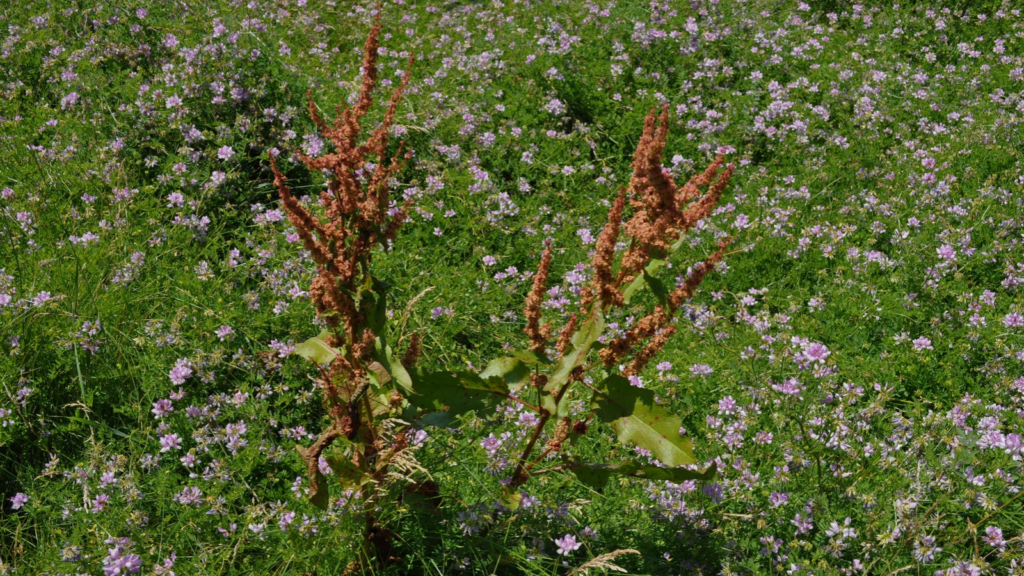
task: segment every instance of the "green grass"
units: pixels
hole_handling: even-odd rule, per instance
[[[597,493],[569,475],[541,475],[524,487],[538,504],[514,514],[497,506],[501,476],[479,442],[504,433],[509,458],[523,431],[512,417],[477,418],[460,431],[434,429],[416,457],[441,488],[443,505],[434,513],[403,501],[383,513],[399,541],[393,574],[564,574],[596,556],[625,548],[639,551],[613,560],[634,574],[870,573],[933,573],[966,561],[993,575],[1021,571],[1020,454],[1024,329],[1003,320],[1024,311],[1021,245],[1022,16],[1011,2],[871,4],[758,0],[656,4],[552,1],[386,4],[381,77],[396,82],[410,52],[417,56],[411,90],[396,120],[414,157],[399,176],[398,194],[417,187],[412,218],[390,250],[374,256],[378,274],[393,285],[394,339],[421,330],[429,369],[477,367],[524,343],[522,305],[530,281],[493,278],[509,267],[532,272],[547,237],[556,247],[550,285],[569,287],[570,271],[590,258],[578,230],[598,234],[615,191],[629,179],[629,165],[648,110],[667,100],[673,121],[664,163],[683,179],[725,147],[738,167],[719,211],[680,253],[671,277],[708,255],[724,232],[737,238],[725,267],[708,277],[692,304],[699,309],[642,378],[683,419],[703,465],[718,459],[720,474],[713,487],[624,481]],[[146,575],[174,553],[179,574],[340,574],[354,557],[360,527],[351,510],[318,511],[291,487],[305,473],[295,449],[327,422],[309,365],[298,357],[278,358],[268,344],[303,340],[317,333],[309,300],[289,293],[308,289],[313,270],[285,220],[255,215],[280,208],[267,161],[268,149],[297,150],[313,129],[305,111],[307,88],[326,115],[356,89],[369,16],[364,5],[342,2],[75,3],[17,2],[0,10],[0,190],[0,304],[0,574],[101,574],[114,538],[129,538]],[[571,452],[587,461],[637,456],[597,425]],[[168,375],[180,358],[194,368],[171,415],[157,420],[152,405],[180,389]],[[296,195],[317,193],[323,177],[282,161]],[[164,453],[159,468],[142,465],[158,453],[161,421],[183,438],[183,450]],[[245,421],[247,445],[233,453],[221,440],[225,424]],[[795,337],[827,346],[828,357],[808,364]],[[554,539],[574,534],[585,544],[567,556],[557,555]],[[197,506],[173,501],[186,486],[203,491]],[[792,396],[772,388],[793,377],[805,390]],[[501,192],[519,209],[496,218]],[[829,531],[849,518],[857,538]],[[999,527],[1008,545],[990,544],[989,527]],[[98,322],[97,334],[76,337],[85,321]],[[734,398],[741,411],[719,413],[724,397]],[[814,518],[806,534],[793,523],[796,515]],[[706,363],[714,372],[694,378],[689,368]],[[574,304],[546,316],[559,325]],[[545,110],[552,98],[564,103],[563,115]],[[222,342],[215,331],[226,324],[235,336]],[[191,469],[178,460],[191,451],[199,460]],[[957,252],[952,262],[938,256],[943,245]],[[925,537],[943,550],[930,557]]]

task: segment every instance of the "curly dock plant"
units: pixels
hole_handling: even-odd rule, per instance
[[[612,474],[675,481],[711,478],[715,469],[700,472],[688,467],[696,464],[690,440],[682,434],[681,419],[656,403],[653,392],[632,385],[627,378],[639,374],[677,330],[672,321],[682,304],[691,298],[705,276],[723,258],[728,239],[719,243],[718,250],[692,269],[683,283],[670,289],[657,275],[681,244],[685,233],[713,212],[734,170],[731,165],[722,170],[721,156],[680,188],[661,164],[668,131],[667,105],[658,116],[654,109],[649,113],[632,163],[633,173],[628,186],[622,189],[609,210],[607,222],[598,238],[592,264],[592,282],[581,290],[580,310],[568,318],[551,350],[552,327],[541,323],[541,312],[551,260],[550,246],[544,250],[525,309],[530,350],[493,362],[481,376],[498,373],[515,388],[516,394],[537,403],[527,407],[538,413],[538,423],[518,458],[506,495],[506,506],[516,506],[518,495],[515,490],[533,475],[568,469],[582,482],[601,488]],[[568,442],[586,433],[594,419],[610,426],[620,442],[648,450],[662,465],[647,465],[632,461],[613,463],[582,463],[566,458],[562,465],[536,470],[537,465]],[[620,337],[606,335],[605,317],[614,308],[625,308],[637,292],[645,287],[654,294],[656,305]],[[569,417],[566,399],[582,395],[589,398],[589,413],[574,420]],[[627,240],[627,249],[616,259],[616,245]],[[546,433],[548,438],[538,456],[538,440]],[[628,220],[625,216],[627,206],[633,211]]]
[[[296,347],[296,352],[315,361],[321,368],[320,382],[332,423],[310,447],[298,447],[310,475],[312,501],[323,508],[329,504],[329,490],[319,464],[322,455],[342,484],[360,493],[365,499],[367,542],[372,544],[372,554],[386,561],[390,553],[390,536],[379,526],[374,512],[379,493],[375,488],[385,482],[394,464],[405,461],[406,468],[415,462],[401,459],[409,443],[404,431],[385,424],[393,407],[400,406],[402,396],[412,394],[412,380],[404,366],[413,366],[418,354],[418,341],[414,339],[401,362],[395,357],[386,339],[387,284],[372,275],[372,253],[392,240],[406,217],[404,208],[390,209],[389,182],[402,165],[402,152],[387,158],[388,132],[409,77],[406,71],[384,114],[383,120],[364,142],[360,144],[361,122],[373,105],[372,94],[377,84],[377,59],[381,18],[379,13],[364,47],[363,78],[358,100],[352,108],[337,109],[335,121],[329,125],[320,115],[309,93],[309,111],[321,134],[334,146],[335,152],[312,158],[296,151],[296,156],[310,169],[330,174],[327,186],[320,194],[321,215],[314,215],[292,195],[284,177],[271,158],[278,192],[290,220],[318,269],[309,291],[318,315],[327,327],[319,336]],[[345,449],[328,453],[324,451],[340,440]]]
[[[408,433],[413,427],[458,425],[460,415],[473,411],[484,417],[495,408],[494,397],[516,402],[537,415],[537,424],[523,446],[501,500],[510,508],[518,507],[519,487],[536,475],[566,470],[590,485],[602,487],[612,474],[677,481],[710,478],[715,470],[698,471],[690,440],[681,433],[681,419],[655,402],[653,392],[632,386],[627,378],[640,372],[675,333],[674,316],[721,258],[728,241],[720,242],[717,251],[693,268],[684,282],[672,287],[657,276],[689,230],[713,211],[733,171],[719,158],[680,188],[661,163],[669,126],[667,108],[649,113],[633,162],[633,177],[612,204],[592,261],[592,282],[581,291],[580,307],[557,333],[540,317],[553,251],[546,246],[525,305],[527,349],[490,362],[484,371],[427,371],[416,367],[420,342],[415,336],[400,358],[387,342],[387,283],[372,274],[373,251],[387,248],[406,218],[405,208],[391,205],[389,183],[402,164],[402,153],[387,157],[388,135],[409,74],[392,94],[380,125],[360,145],[361,121],[370,109],[377,76],[379,16],[365,44],[362,87],[356,105],[338,110],[332,124],[321,118],[310,95],[311,118],[336,151],[315,158],[295,153],[308,168],[331,175],[316,214],[293,197],[276,163],[272,163],[279,195],[291,221],[318,269],[309,291],[325,331],[298,346],[295,351],[317,363],[330,424],[311,445],[297,448],[308,469],[312,502],[324,508],[331,502],[322,460],[341,485],[362,499],[366,541],[364,559],[386,562],[390,558],[392,535],[380,525],[376,511],[395,482],[406,482],[406,490],[435,494],[437,486],[414,480],[409,473],[417,469]],[[648,450],[661,465],[642,464],[634,461],[585,463],[553,456],[599,421],[611,427],[620,442]],[[605,318],[612,309],[628,307],[636,294],[645,288],[653,292],[653,308],[621,336],[607,334]],[[573,419],[567,411],[568,398],[589,398],[588,412]],[[617,255],[616,245],[628,246]]]

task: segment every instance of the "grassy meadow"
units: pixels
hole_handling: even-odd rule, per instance
[[[489,0],[354,2],[338,0],[12,0],[0,11],[0,575],[456,574],[985,575],[1024,575],[1024,7],[1010,0],[863,2],[836,0]],[[516,402],[492,402],[489,414],[467,414],[459,427],[417,426],[410,449],[417,471],[437,484],[439,505],[398,494],[376,512],[395,542],[392,562],[361,564],[360,490],[334,484],[326,510],[309,502],[310,478],[295,446],[309,446],[329,420],[315,367],[294,348],[320,331],[309,291],[317,267],[286,215],[268,161],[273,155],[299,202],[312,207],[326,179],[294,158],[332,151],[308,115],[307,90],[325,118],[358,100],[365,42],[378,10],[382,15],[376,100],[365,125],[380,122],[388,98],[408,70],[410,80],[390,131],[389,151],[410,154],[391,182],[392,210],[408,205],[407,219],[388,249],[373,254],[375,275],[388,282],[388,339],[404,348],[417,334],[426,370],[475,370],[526,345],[524,303],[547,241],[553,252],[542,315],[560,326],[577,308],[609,209],[629,175],[648,111],[668,105],[670,126],[663,167],[681,183],[721,153],[736,170],[714,213],[691,230],[662,272],[678,284],[729,235],[729,251],[680,312],[669,344],[631,381],[680,418],[701,469],[716,465],[714,480],[678,482],[622,476],[597,489],[569,473],[542,474],[523,485],[517,509],[500,496],[533,421]],[[657,463],[649,450],[619,443],[608,426],[596,423],[557,458]],[[607,339],[625,334],[655,299],[648,293],[607,317]],[[586,398],[569,397],[570,414],[587,413]]]

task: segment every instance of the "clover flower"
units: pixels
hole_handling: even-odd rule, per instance
[[[562,555],[568,555],[572,552],[579,549],[581,547],[582,543],[576,540],[575,535],[567,534],[560,539],[555,539],[554,541],[558,548],[557,554]]]

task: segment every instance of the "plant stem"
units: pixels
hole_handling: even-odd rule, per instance
[[[510,394],[503,393],[499,392],[491,392],[497,395],[519,403],[537,413],[541,413],[541,409],[538,407],[524,400]]]
[[[74,355],[78,383],[80,388],[80,400],[83,405],[88,405],[86,402],[86,394],[84,381],[80,366],[79,358],[77,348],[77,341],[72,340],[73,345]]]
[[[526,447],[517,462],[516,468],[512,477],[512,486],[518,486],[525,482],[525,478],[522,478],[525,462],[529,457],[537,440],[541,434],[547,422],[550,418],[550,413],[541,412],[542,416],[540,421],[536,427]]]
[[[557,472],[567,470],[571,467],[564,465],[559,465],[554,467],[545,469],[530,473],[531,476],[536,476],[545,474],[553,472]]]
[[[526,467],[524,471],[528,473],[542,460],[553,450],[549,446],[545,451]]]

